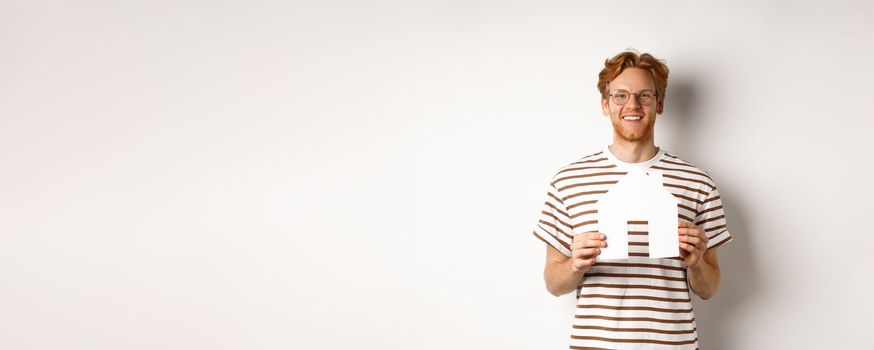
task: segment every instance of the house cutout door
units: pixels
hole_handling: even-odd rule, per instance
[[[629,257],[650,257],[649,252],[648,222],[644,220],[627,221],[628,245],[628,252]]]

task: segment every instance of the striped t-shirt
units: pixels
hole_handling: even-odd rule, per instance
[[[577,290],[577,305],[571,333],[570,349],[698,349],[698,341],[685,265],[681,258],[648,259],[647,223],[643,221],[628,221],[629,258],[618,260],[596,260],[596,264],[584,275]],[[627,163],[618,159],[606,148],[560,169],[551,181],[539,221],[534,230],[535,236],[569,257],[574,234],[598,230],[598,215],[595,204],[630,169],[661,172],[664,187],[678,199],[678,219],[692,222],[707,233],[709,240],[707,249],[713,249],[731,240],[717,186],[707,174],[689,163],[661,150],[649,161],[638,163]]]

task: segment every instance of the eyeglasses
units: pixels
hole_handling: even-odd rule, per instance
[[[635,95],[639,104],[643,106],[647,106],[651,105],[654,100],[656,93],[649,90],[645,90],[635,94],[633,94],[625,90],[615,90],[609,94],[616,105],[623,105],[628,102],[631,95]]]

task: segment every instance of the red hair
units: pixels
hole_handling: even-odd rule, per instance
[[[606,99],[609,93],[607,85],[628,68],[637,68],[645,70],[651,74],[655,85],[658,104],[663,104],[666,92],[669,70],[664,62],[647,53],[640,54],[635,51],[624,51],[605,61],[605,66],[599,74],[598,88],[601,93],[602,98]]]

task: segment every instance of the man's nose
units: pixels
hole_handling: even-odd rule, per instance
[[[629,94],[628,100],[626,103],[626,107],[635,108],[641,107],[640,106],[638,99],[638,95],[634,94]]]

